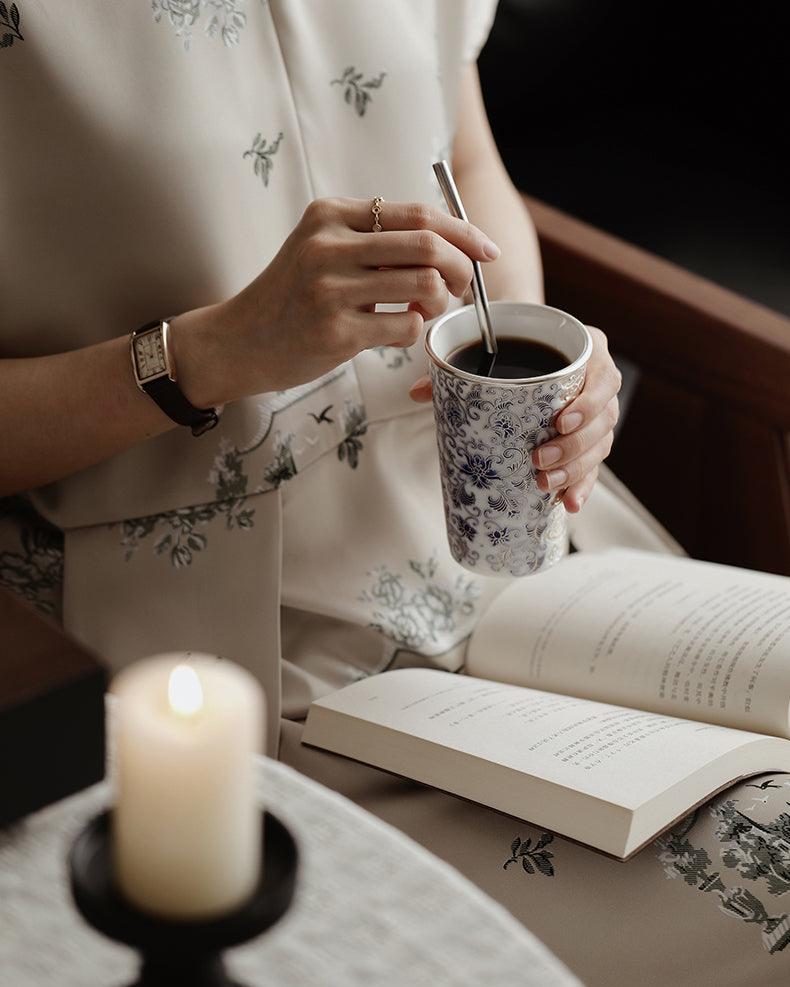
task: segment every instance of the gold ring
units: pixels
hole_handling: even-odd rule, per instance
[[[382,209],[383,198],[377,195],[373,200],[371,209],[374,219],[372,230],[374,232],[381,232],[382,228],[379,219]]]

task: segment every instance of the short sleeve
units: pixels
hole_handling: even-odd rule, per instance
[[[465,21],[463,61],[467,63],[476,61],[490,34],[499,0],[464,0]]]

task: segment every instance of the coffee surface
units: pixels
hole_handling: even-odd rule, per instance
[[[480,374],[494,378],[509,379],[535,377],[553,373],[563,369],[571,363],[559,351],[545,344],[514,337],[497,336],[498,351],[492,369],[488,370],[491,358],[486,351],[482,341],[465,344],[450,353],[446,359],[449,364],[458,369],[473,374]]]

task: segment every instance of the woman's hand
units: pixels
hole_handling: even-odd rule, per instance
[[[580,395],[566,406],[555,422],[559,435],[535,450],[532,455],[533,464],[538,470],[538,485],[543,491],[566,490],[561,499],[570,513],[578,512],[591,493],[597,478],[599,465],[610,453],[613,440],[613,430],[619,418],[618,394],[622,378],[609,353],[605,334],[595,327],[588,327],[593,339],[593,349],[588,364],[584,387]]]
[[[621,376],[608,351],[606,336],[598,328],[588,327],[593,337],[593,350],[588,363],[585,384],[581,393],[557,417],[556,426],[560,434],[532,452],[539,488],[544,491],[564,490],[562,499],[567,511],[577,513],[588,498],[597,478],[599,464],[610,454],[613,438],[613,430],[619,416],[618,395],[621,383]],[[429,401],[431,397],[430,378],[422,377],[412,387],[410,393],[415,401]]]
[[[314,200],[270,264],[251,284],[226,303],[177,316],[173,323],[173,345],[181,386],[192,401],[202,407],[219,404],[250,394],[287,389],[320,377],[367,347],[411,345],[419,338],[424,322],[445,312],[449,293],[461,297],[472,277],[472,260],[486,261],[497,258],[499,250],[478,228],[422,203],[385,202],[380,218],[383,231],[372,233],[371,200],[339,198]],[[375,313],[375,303],[409,303],[407,312]]]

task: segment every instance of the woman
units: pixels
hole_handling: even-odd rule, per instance
[[[374,632],[371,606],[359,598],[374,590],[370,571],[430,564],[436,587],[453,587],[461,572],[450,559],[443,528],[430,412],[424,372],[423,323],[458,302],[469,286],[472,258],[485,263],[492,297],[540,300],[540,264],[531,222],[501,164],[486,121],[473,62],[493,16],[493,4],[390,4],[383,38],[378,10],[365,3],[244,5],[169,0],[144,11],[104,3],[61,8],[61,28],[73,23],[78,36],[65,41],[42,4],[17,5],[16,38],[3,51],[5,133],[15,135],[4,154],[5,195],[3,357],[0,392],[4,439],[0,494],[29,496],[41,517],[65,532],[65,581],[61,600],[55,536],[40,526],[25,538],[7,516],[2,572],[6,581],[63,618],[67,627],[118,664],[149,651],[190,646],[231,656],[259,672],[277,714],[278,589],[284,605],[285,714],[303,716],[310,696],[391,661],[393,646],[410,642],[451,668],[460,665],[462,643],[497,582],[469,581],[476,602],[454,597],[441,629]],[[542,485],[567,488],[565,505],[578,512],[611,443],[619,378],[597,330],[596,347],[584,392],[559,420],[564,436],[538,454]],[[132,371],[128,331],[164,318],[170,321],[169,347],[183,398],[200,410],[226,405],[217,428],[196,439],[137,386]],[[447,216],[430,165],[449,154],[475,228]],[[371,196],[383,194],[382,232],[374,234]],[[331,620],[342,662],[326,658]],[[303,642],[318,617],[319,654]],[[331,572],[341,543],[345,569]],[[409,625],[413,612],[389,617]]]
[[[534,231],[495,151],[473,64],[494,14],[491,2],[322,3],[305,0],[153,0],[152,4],[20,1],[0,9],[3,134],[3,187],[0,412],[3,428],[0,492],[6,496],[0,543],[0,576],[118,667],[148,652],[192,648],[225,656],[252,668],[267,689],[270,749],[391,819],[458,864],[528,921],[590,982],[607,982],[608,945],[587,945],[581,957],[563,923],[540,924],[532,891],[502,881],[501,850],[512,839],[513,821],[300,747],[300,724],[311,698],[371,671],[415,662],[459,669],[467,636],[499,583],[470,577],[451,561],[445,537],[422,340],[424,324],[466,293],[473,259],[484,262],[491,297],[540,300],[540,269]],[[565,489],[564,504],[573,515],[590,499],[573,535],[580,547],[611,541],[673,551],[675,545],[615,483],[592,490],[617,416],[618,375],[597,330],[587,384],[559,420],[560,437],[535,454],[543,489]],[[131,370],[129,330],[149,326],[135,342],[139,369],[163,344],[160,320],[167,320],[180,397],[141,391]],[[429,165],[450,156],[473,227],[446,216]],[[638,895],[632,873],[567,844],[565,858],[577,856],[574,879],[589,870]],[[641,865],[653,892],[666,884],[653,859]],[[373,233],[372,196],[383,195],[382,232]],[[196,438],[168,414],[195,422]]]

